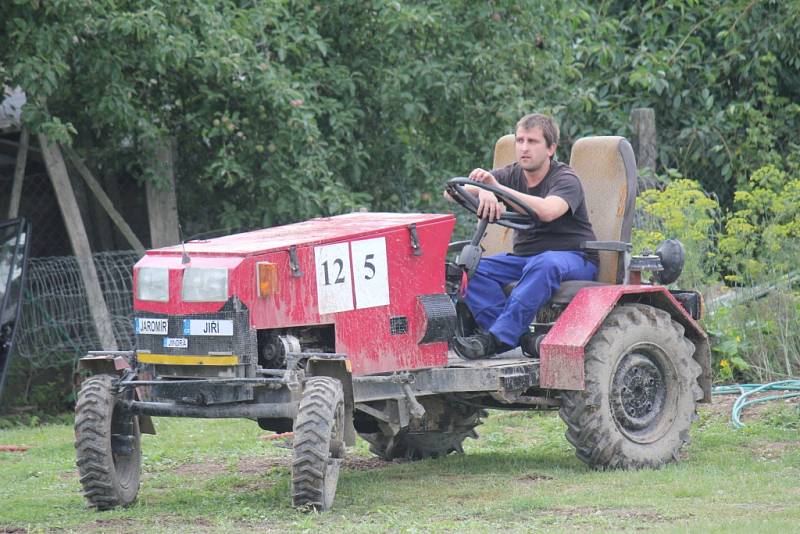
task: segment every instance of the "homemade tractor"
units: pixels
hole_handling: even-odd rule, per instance
[[[597,240],[584,246],[601,251],[599,282],[565,282],[531,327],[537,340],[533,354],[510,353],[486,360],[464,361],[447,351],[454,332],[468,333],[473,325],[460,297],[480,255],[479,242],[496,252],[503,246],[503,228],[532,224],[532,214],[507,213],[485,238],[483,221],[471,242],[447,246],[456,220],[453,215],[354,213],[150,251],[134,267],[135,352],[94,352],[79,363],[86,375],[76,405],[76,450],[81,483],[89,504],[102,510],[132,503],[138,494],[141,457],[141,433],[154,433],[151,416],[253,419],[264,429],[280,432],[294,430],[291,495],[294,506],[325,510],[331,507],[345,450],[359,434],[379,457],[419,459],[458,452],[489,409],[557,409],[567,425],[566,437],[584,463],[599,469],[657,467],[676,458],[687,441],[697,402],[710,400],[709,340],[697,322],[703,305],[699,293],[669,290],[663,285],[677,278],[683,261],[681,245],[669,241],[654,254],[631,256],[629,246],[637,175],[630,145],[619,136],[579,139],[570,159],[583,183]],[[505,136],[496,145],[495,167],[513,158],[513,136]],[[468,210],[476,208],[463,191],[464,179],[453,179],[447,188]],[[456,262],[446,262],[448,250],[461,250]],[[651,271],[653,280],[643,284],[642,271]]]

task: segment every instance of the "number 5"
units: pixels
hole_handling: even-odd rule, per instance
[[[367,280],[370,280],[375,277],[376,272],[374,264],[370,260],[374,259],[374,254],[367,254],[365,258],[364,268],[371,270],[371,274],[365,274],[364,278]]]

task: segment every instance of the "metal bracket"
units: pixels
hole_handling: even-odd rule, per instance
[[[414,419],[419,419],[423,417],[426,412],[424,407],[416,398],[411,386],[415,381],[416,377],[410,373],[404,372],[383,376],[374,376],[356,377],[353,382],[362,383],[367,383],[384,384],[388,383],[400,385],[401,390],[405,398],[409,415]],[[401,427],[406,426],[402,421],[403,417],[403,408],[398,398],[398,405],[401,421]]]
[[[405,395],[408,404],[409,413],[413,419],[420,419],[424,416],[426,412],[424,407],[417,400],[408,382],[401,384],[403,392]]]
[[[422,250],[419,241],[417,230],[416,223],[410,223],[408,227],[411,239],[411,244],[413,251],[413,256],[422,256]]]
[[[297,253],[297,247],[293,244],[289,249],[289,260],[291,272],[293,277],[301,277],[303,274],[299,267]]]

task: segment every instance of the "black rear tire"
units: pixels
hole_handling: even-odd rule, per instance
[[[338,380],[327,377],[313,377],[307,380],[294,425],[294,432],[292,472],[292,492],[293,506],[321,511],[326,511],[331,508],[335,495],[340,466],[345,453],[344,434],[344,397],[341,384]]]
[[[120,506],[127,506],[134,502],[139,491],[141,462],[141,436],[137,417],[124,414],[117,408],[117,397],[114,387],[115,377],[110,375],[97,375],[88,378],[83,384],[77,398],[75,421],[75,441],[77,464],[84,495],[90,505],[100,510],[105,510]]]
[[[451,401],[435,396],[418,398],[427,411],[421,420],[412,420],[408,427],[393,435],[386,424],[380,424],[381,432],[358,434],[370,444],[370,451],[385,460],[403,459],[416,460],[439,457],[454,453],[463,453],[463,442],[468,438],[478,438],[475,428],[481,423],[481,418],[488,413],[483,409]]]
[[[644,304],[626,304],[614,309],[587,346],[585,353],[585,390],[563,392],[560,415],[567,425],[566,438],[576,449],[577,457],[590,466],[599,469],[621,469],[656,468],[678,459],[678,453],[682,446],[690,441],[689,432],[692,422],[696,417],[696,403],[703,395],[697,381],[702,368],[693,360],[694,346],[684,335],[684,328],[664,311]]]

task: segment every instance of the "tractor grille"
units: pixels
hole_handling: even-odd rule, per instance
[[[230,299],[220,311],[215,313],[184,315],[177,316],[147,312],[137,312],[135,319],[167,319],[167,334],[147,334],[137,333],[135,338],[137,354],[141,359],[155,360],[156,374],[178,376],[230,376],[247,377],[254,376],[257,362],[257,332],[249,327],[249,311],[239,300]],[[186,331],[187,322],[194,320],[230,321],[232,325],[232,335],[192,335]],[[165,344],[165,340],[172,340],[173,343]]]

